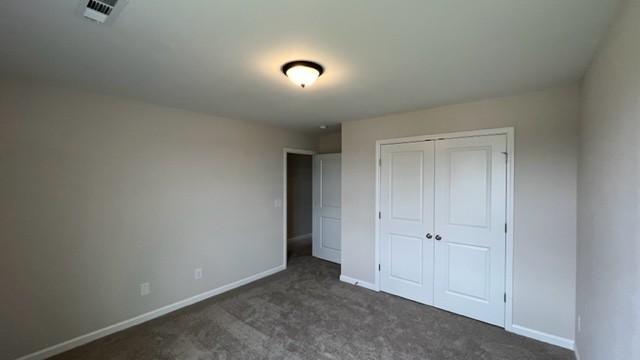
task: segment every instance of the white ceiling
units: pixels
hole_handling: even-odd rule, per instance
[[[130,0],[111,25],[98,25],[82,18],[80,10],[87,0],[3,0],[0,4],[0,71],[19,76],[62,82],[68,85],[232,118],[266,122],[309,131],[320,125],[474,99],[544,88],[575,81],[581,78],[618,4],[618,0],[220,0]],[[287,81],[279,69],[284,62],[299,59],[315,60],[325,66],[326,72],[312,87],[302,90]]]

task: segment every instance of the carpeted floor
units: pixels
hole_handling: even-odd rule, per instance
[[[573,354],[569,351],[506,332],[502,329],[383,293],[377,293],[338,281],[340,266],[306,256],[291,258],[287,270],[268,278],[99,340],[58,356],[56,359],[234,359],[242,360],[261,359],[428,359],[437,360],[516,359],[520,360],[541,359],[548,360],[573,359]]]
[[[306,237],[294,240],[291,239],[287,240],[287,258],[289,259],[293,257],[308,256],[312,256],[312,239],[311,235]]]

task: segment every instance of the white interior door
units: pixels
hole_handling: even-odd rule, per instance
[[[506,222],[506,135],[497,135],[441,140],[436,141],[435,174],[435,231],[437,235],[435,243],[435,280],[434,303],[437,307],[499,326],[504,326],[504,318]]]
[[[434,141],[414,143],[383,145],[381,155],[381,259],[380,269],[381,273],[381,290],[426,304],[433,304],[433,274],[434,264],[433,215],[434,163]]]
[[[337,263],[341,263],[341,154],[324,154],[314,156],[313,183],[313,243],[312,250],[313,256],[329,261]]]

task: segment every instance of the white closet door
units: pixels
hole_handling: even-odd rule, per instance
[[[313,183],[313,243],[312,250],[313,256],[329,261],[337,263],[341,263],[341,154],[324,154],[314,156]]]
[[[436,142],[435,179],[435,231],[437,235],[435,243],[435,287],[434,302],[437,307],[499,326],[504,326],[505,260],[506,186],[506,135],[440,140]]]
[[[426,304],[433,304],[433,286],[434,246],[433,233],[434,141],[424,142],[386,145],[382,145],[381,186],[381,290]]]

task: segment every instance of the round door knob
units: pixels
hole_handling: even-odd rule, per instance
[[[438,242],[439,241],[443,238],[439,235],[436,235],[435,238]]]
[[[431,239],[433,237],[431,233],[427,233],[426,236],[427,239]]]

